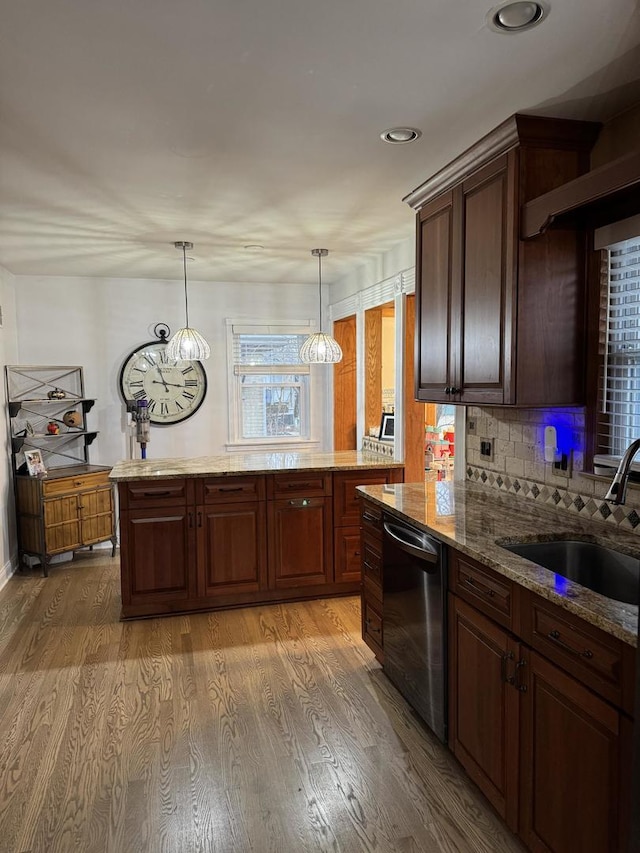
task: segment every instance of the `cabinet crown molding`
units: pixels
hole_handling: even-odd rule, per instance
[[[581,148],[587,151],[591,149],[601,129],[600,123],[521,114],[514,114],[404,197],[403,201],[415,210],[419,210],[425,203],[453,186],[500,155],[516,146],[534,148],[539,147],[560,149],[565,147],[574,150]]]

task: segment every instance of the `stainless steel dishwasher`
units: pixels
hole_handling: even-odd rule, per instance
[[[427,534],[385,513],[383,520],[383,588],[384,672],[442,742],[447,742],[447,688],[446,551],[440,542]]]

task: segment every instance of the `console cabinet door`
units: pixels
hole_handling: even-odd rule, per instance
[[[140,509],[121,514],[121,564],[123,605],[126,613],[126,605],[136,605],[178,602],[195,597],[195,549],[194,545],[195,523],[194,512],[181,506],[158,509]]]
[[[267,587],[266,520],[265,502],[254,501],[245,503],[233,503],[217,505],[204,505],[197,507],[198,577],[198,595],[207,597],[246,592],[257,592]]]
[[[80,518],[82,542],[86,545],[102,541],[113,536],[114,526],[113,501],[113,490],[110,485],[81,493],[78,499],[78,506]]]
[[[512,829],[517,831],[518,815],[518,735],[521,692],[518,688],[517,662],[521,660],[521,646],[511,635],[454,595],[449,594],[449,745],[469,775]]]
[[[333,583],[333,551],[332,506],[331,498],[320,497],[273,500],[268,502],[269,548],[269,585],[271,589],[281,589]]]
[[[548,661],[531,651],[526,679],[527,699],[523,706],[522,729],[520,834],[530,850],[557,853],[615,853],[621,849],[618,821],[621,800],[620,779],[624,739],[621,735],[621,716],[618,711]]]

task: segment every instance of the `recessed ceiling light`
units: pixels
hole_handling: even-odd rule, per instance
[[[259,252],[264,250],[264,246],[263,245],[255,244],[249,244],[244,246],[244,250],[251,252]]]
[[[531,2],[531,0],[515,0],[515,2],[502,3],[492,8],[485,18],[490,28],[498,32],[505,33],[521,32],[538,24],[549,14],[549,5],[545,2]]]
[[[418,139],[422,135],[420,130],[410,127],[395,127],[385,131],[380,135],[382,140],[391,144],[404,144],[412,142]]]

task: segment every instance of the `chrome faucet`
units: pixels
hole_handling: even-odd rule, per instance
[[[633,459],[640,448],[640,438],[633,441],[626,450],[620,462],[611,484],[604,498],[606,500],[616,504],[624,504],[630,468]]]

